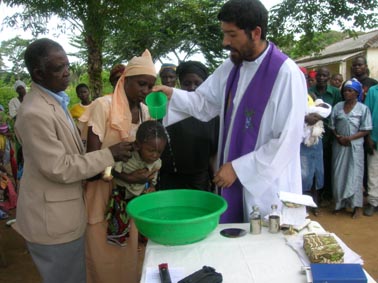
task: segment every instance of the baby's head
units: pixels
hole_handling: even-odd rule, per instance
[[[322,99],[316,99],[315,102],[315,106],[319,107],[328,108],[329,108],[329,105],[325,103],[324,102]]]
[[[139,153],[142,160],[148,164],[152,163],[159,159],[161,155],[165,148],[167,142],[167,138],[165,130],[163,126],[160,122],[153,120],[149,120],[142,123],[139,127],[136,134],[135,148]]]

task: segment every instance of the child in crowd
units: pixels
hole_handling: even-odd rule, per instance
[[[308,87],[312,87],[316,85],[316,76],[317,72],[313,70],[310,70],[308,73]]]
[[[85,123],[81,124],[78,120],[91,104],[91,97],[89,88],[86,84],[82,83],[76,86],[76,92],[77,96],[80,100],[80,103],[75,104],[70,108],[70,112],[72,117],[77,125],[80,131],[81,139],[85,149],[86,149],[88,132],[88,125]]]
[[[161,166],[161,161],[160,157],[167,143],[167,138],[164,127],[157,121],[150,120],[144,122],[140,125],[136,134],[136,140],[134,144],[134,150],[131,154],[131,158],[126,162],[118,162],[114,165],[113,172],[114,176],[112,193],[107,212],[108,230],[108,242],[120,245],[124,245],[129,230],[128,225],[129,220],[126,211],[126,205],[131,199],[144,193],[149,193],[155,191],[155,187],[157,180],[158,171]],[[146,177],[142,180],[135,180],[131,174],[137,170],[144,171]]]
[[[324,125],[322,119],[326,118],[330,115],[332,108],[328,103],[324,103],[323,99],[316,99],[315,102],[309,93],[308,96],[308,109],[305,117],[304,138],[300,151],[301,161],[302,190],[304,194],[312,195],[315,203],[318,204],[318,192],[324,185],[323,147],[322,140],[321,138],[324,132]],[[312,211],[315,216],[319,216],[319,212],[317,208],[311,208]]]
[[[11,146],[9,137],[10,131],[10,122],[11,120],[9,116],[5,113],[4,108],[1,104],[0,106],[0,149],[3,153],[0,162],[1,163],[5,165],[9,163],[10,161],[10,146]]]
[[[0,165],[0,209],[5,213],[3,218],[0,215],[0,219],[3,219],[7,218],[8,216],[6,212],[11,209],[12,209],[16,208],[17,200],[17,195],[16,191],[12,182],[9,178],[8,175],[9,175],[6,169],[3,165]],[[0,149],[0,156],[1,158],[3,153]]]
[[[15,183],[17,184],[17,163],[16,159],[14,155],[15,152],[12,145],[13,139],[13,128],[14,120],[8,115],[6,113],[3,106],[0,104],[0,149],[3,153],[1,158],[0,163],[5,166],[10,165]]]
[[[363,92],[362,85],[356,79],[352,79],[345,82],[342,88],[342,93],[345,100],[338,103],[334,106],[331,116],[330,126],[335,137],[332,150],[332,173],[333,195],[335,203],[335,208],[334,213],[337,214],[341,209],[348,208],[352,208],[352,218],[358,217],[363,204],[363,193],[364,155],[364,138],[372,128],[372,121],[370,111],[368,107],[358,101],[357,98]]]
[[[343,76],[340,74],[333,74],[330,79],[330,85],[335,87],[339,89],[342,87],[343,80]]]
[[[76,122],[81,116],[87,108],[91,103],[91,98],[89,89],[87,85],[83,83],[76,85],[76,92],[77,96],[80,100],[80,103],[75,104],[70,108],[70,112],[72,116]]]

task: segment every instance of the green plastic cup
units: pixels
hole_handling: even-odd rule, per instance
[[[152,118],[157,119],[161,119],[166,115],[166,111],[167,97],[163,92],[153,92],[149,94],[148,94],[145,100],[148,107],[149,113]]]

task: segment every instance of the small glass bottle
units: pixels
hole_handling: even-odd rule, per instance
[[[261,232],[261,216],[260,211],[258,206],[253,206],[252,211],[250,214],[250,233],[253,234],[260,234]]]
[[[271,212],[269,215],[269,232],[272,233],[278,233],[280,230],[280,214],[278,213],[277,206],[276,204],[272,204],[271,207]]]

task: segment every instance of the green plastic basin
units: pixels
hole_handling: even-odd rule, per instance
[[[167,245],[182,245],[196,242],[203,239],[216,228],[219,222],[220,215],[227,209],[227,203],[223,198],[215,194],[203,191],[183,189],[170,190],[160,191],[139,196],[132,200],[127,206],[127,213],[133,218],[140,233],[156,243]]]

